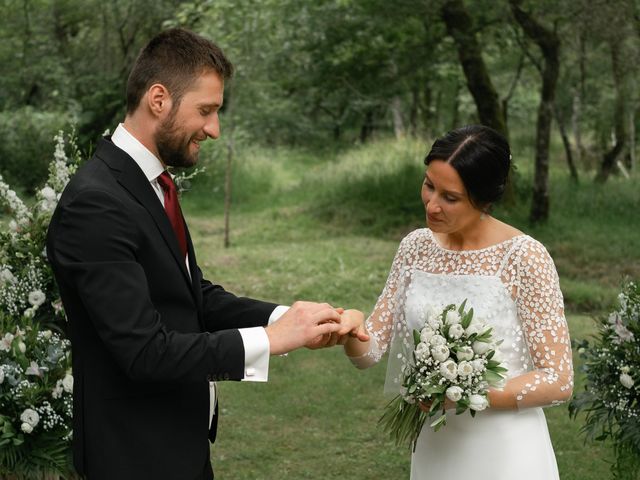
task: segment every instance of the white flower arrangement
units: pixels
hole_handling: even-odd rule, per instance
[[[404,366],[402,386],[403,394],[396,397],[388,404],[380,422],[385,430],[400,444],[408,442],[415,448],[415,443],[426,420],[431,417],[435,417],[430,426],[436,431],[445,425],[447,416],[445,405],[447,399],[455,404],[457,415],[469,410],[472,416],[488,407],[488,388],[503,386],[506,370],[495,357],[497,346],[502,342],[493,340],[491,327],[474,317],[473,309],[465,310],[466,301],[459,306],[451,304],[439,312],[429,305],[425,310],[423,329],[413,332],[414,348],[412,361]],[[420,403],[431,405],[427,414],[420,407]]]
[[[578,351],[584,362],[584,370],[586,375],[585,390],[576,394],[569,407],[571,416],[575,418],[581,412],[586,412],[585,423],[582,429],[589,440],[608,441],[612,443],[616,461],[612,463],[612,472],[615,478],[636,478],[635,474],[640,470],[640,383],[636,368],[640,365],[640,283],[629,281],[623,287],[618,299],[618,307],[609,316],[598,321],[599,331],[592,341],[585,340],[576,345]]]
[[[55,151],[45,186],[36,193],[35,202],[26,203],[0,178],[0,206],[4,206],[9,213],[9,218],[2,218],[9,228],[0,230],[0,478],[9,475],[19,478],[41,478],[46,474],[60,474],[69,476],[72,469],[69,456],[71,432],[73,378],[71,373],[70,344],[61,334],[65,325],[65,316],[48,262],[43,254],[47,227],[61,193],[74,172],[80,157],[73,135],[66,137],[61,131],[55,138]]]

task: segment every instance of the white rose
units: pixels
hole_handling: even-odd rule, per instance
[[[51,187],[47,186],[40,190],[40,194],[44,199],[49,201],[54,202],[57,200],[57,196],[55,191],[54,191]]]
[[[24,423],[28,424],[32,427],[38,426],[37,425],[39,421],[39,414],[34,410],[29,408],[24,410],[20,417],[20,420]]]
[[[482,411],[488,407],[488,403],[487,399],[483,396],[478,394],[472,394],[469,398],[470,405],[469,408],[475,411]]]
[[[29,424],[27,423],[22,423],[21,428],[21,430],[25,433],[29,434],[33,431],[33,427]]]
[[[425,327],[421,330],[420,337],[421,341],[427,343],[428,343],[430,339],[434,334],[435,336],[435,331],[429,327]]]
[[[424,310],[425,320],[426,324],[430,326],[434,330],[438,329],[442,323],[440,317],[440,312],[432,305],[427,305]]]
[[[473,359],[474,355],[473,349],[469,346],[464,346],[458,349],[456,354],[459,361],[465,360],[469,360]]]
[[[22,341],[18,343],[18,348],[20,352],[24,354],[26,351],[26,344]]]
[[[13,274],[10,270],[5,268],[0,271],[0,278],[3,282],[4,283],[13,283],[15,282],[15,278]]]
[[[617,323],[614,327],[614,329],[619,338],[623,341],[629,341],[633,340],[634,336],[632,332],[627,329],[622,323]]]
[[[459,324],[453,324],[449,329],[448,333],[449,337],[453,339],[457,339],[461,337],[464,333],[464,329],[461,324],[457,323]]]
[[[452,386],[448,388],[447,389],[445,393],[447,398],[454,402],[458,401],[462,398],[463,390],[461,387],[457,386]]]
[[[446,345],[447,341],[446,340],[443,336],[439,335],[433,335],[435,336],[431,337],[430,342],[429,342],[431,346],[444,345]]]
[[[494,353],[494,354],[491,358],[491,360],[497,361],[499,363],[504,363],[505,359],[505,358],[501,351],[497,348],[495,348]]]
[[[474,368],[470,362],[466,361],[463,361],[458,364],[458,373],[461,377],[465,377],[470,375],[474,372]]]
[[[69,393],[72,393],[73,389],[74,379],[72,375],[70,374],[66,374],[62,381],[62,385],[65,391]]]
[[[61,397],[64,390],[61,379],[56,382],[56,385],[52,391],[52,398],[57,399]]]
[[[449,348],[445,345],[437,345],[431,348],[431,354],[434,359],[439,362],[443,362],[449,358],[450,353]]]
[[[445,323],[451,325],[455,324],[459,324],[461,320],[461,318],[458,312],[454,310],[451,310],[447,312],[446,316]]]
[[[478,317],[474,317],[471,322],[469,326],[467,327],[466,332],[467,336],[474,334],[480,334],[487,330],[487,325]]]
[[[429,348],[426,343],[420,342],[417,346],[415,350],[416,355],[417,359],[422,360],[428,358],[429,354]]]
[[[0,340],[0,351],[4,351],[9,352],[11,348],[11,345],[14,339],[14,335],[10,333],[6,333],[4,337]]]
[[[451,381],[456,379],[457,373],[458,368],[456,364],[453,360],[448,360],[440,365],[440,372],[442,376]]]
[[[620,369],[621,372],[624,373],[629,373],[630,371],[630,367],[628,366],[622,366]]]
[[[493,347],[490,343],[477,341],[473,343],[472,347],[474,352],[478,355],[482,355],[488,352]]]
[[[11,220],[9,223],[9,228],[12,232],[17,233],[19,229],[19,227],[16,221],[15,220]]]
[[[45,340],[49,340],[52,336],[52,331],[50,330],[44,330],[43,333],[43,337]]]
[[[485,367],[485,363],[483,359],[478,358],[470,362],[472,366],[476,372],[484,371]]]
[[[622,373],[619,378],[623,386],[629,389],[633,387],[634,383],[634,379],[628,374],[626,373]]]
[[[31,292],[30,291],[28,298],[29,303],[36,308],[43,304],[46,299],[46,297],[44,293],[40,290],[35,290]]]

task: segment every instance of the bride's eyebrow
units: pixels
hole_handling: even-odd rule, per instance
[[[466,195],[462,192],[455,191],[451,190],[445,190],[447,189],[443,190],[444,193],[456,196],[463,197]],[[425,181],[426,179],[429,183],[433,184],[433,182],[429,176],[427,172],[425,172]]]

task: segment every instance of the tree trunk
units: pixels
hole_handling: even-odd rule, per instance
[[[405,129],[404,122],[402,114],[402,103],[400,97],[396,95],[392,99],[390,107],[392,113],[394,132],[396,139],[402,139],[405,135]]]
[[[234,152],[233,132],[230,130],[227,145],[227,158],[225,174],[225,184],[224,207],[224,248],[229,248],[230,244],[230,216],[232,193],[232,167]]]
[[[581,126],[580,127],[581,118],[582,102],[579,88],[574,93],[572,105],[572,128],[576,154],[576,162],[584,167],[583,158],[584,158],[583,153],[584,148],[582,143]]]
[[[451,124],[450,129],[452,130],[460,127],[459,122],[460,93],[460,84],[457,80],[455,86],[455,90],[451,112]]]
[[[624,75],[619,42],[612,42],[610,46],[611,48],[612,70],[616,94],[614,114],[614,122],[615,142],[612,148],[605,153],[598,172],[595,179],[596,183],[605,183],[607,180],[618,158],[624,150],[627,140],[625,112]]]
[[[633,173],[635,170],[637,160],[636,155],[636,139],[635,116],[635,109],[631,109],[629,113],[629,172]]]
[[[572,180],[577,183],[579,180],[578,173],[573,160],[573,156],[571,146],[564,122],[558,110],[557,105],[554,105],[554,114],[557,124],[559,128],[565,151],[565,155]]]
[[[535,165],[533,200],[530,215],[530,222],[535,223],[546,221],[549,215],[549,188],[548,190],[550,132],[553,115],[555,93],[559,72],[559,52],[560,42],[556,33],[542,25],[520,7],[521,0],[509,0],[513,15],[527,36],[538,45],[543,55],[544,61],[541,72],[542,78],[541,96],[538,111],[536,130],[536,142]]]
[[[476,37],[471,18],[462,0],[447,0],[442,6],[440,13],[449,34],[453,39],[456,45],[460,62],[466,78],[468,88],[475,102],[480,122],[502,133],[508,138],[508,131],[498,95],[493,85],[482,56],[481,47]]]
[[[425,81],[422,98],[423,98],[421,105],[422,119],[424,124],[425,134],[426,138],[431,138],[433,132],[434,124],[437,120],[437,110],[439,107],[439,93],[436,99],[436,104],[434,108],[433,104],[433,91],[430,85]]]
[[[374,130],[373,123],[373,108],[369,108],[366,112],[364,121],[361,127],[360,134],[360,139],[361,143],[366,143],[370,137]]]
[[[409,117],[410,135],[415,138],[418,133],[418,122],[419,100],[419,85],[415,82],[411,89],[411,105],[409,113]]]

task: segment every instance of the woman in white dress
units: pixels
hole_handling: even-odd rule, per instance
[[[414,231],[403,239],[396,254],[388,279],[371,315],[365,322],[362,313],[351,309],[343,314],[343,322],[352,322],[371,337],[366,343],[352,336],[344,345],[346,354],[357,367],[366,368],[378,362],[386,351],[390,351],[385,392],[398,395],[402,365],[410,358],[413,345],[410,332],[423,326],[423,311],[429,307],[438,308],[467,299],[467,306],[492,326],[494,339],[504,339],[497,353],[509,371],[504,389],[490,389],[488,396],[490,406],[473,418],[467,413],[457,416],[453,410],[448,413],[446,425],[436,433],[425,423],[412,456],[411,479],[466,478],[477,480],[543,480],[560,478],[542,407],[563,403],[571,396],[573,385],[571,348],[557,273],[553,262],[543,244],[489,215],[490,206],[502,196],[510,167],[510,147],[502,135],[485,126],[468,126],[450,132],[435,142],[425,161],[427,167],[421,193],[429,227]]]

